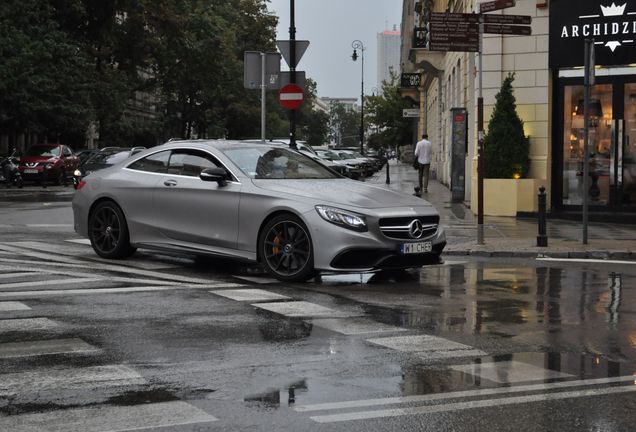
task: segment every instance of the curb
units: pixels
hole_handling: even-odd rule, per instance
[[[493,258],[549,258],[572,259],[586,259],[609,260],[636,261],[636,251],[605,251],[601,250],[579,251],[557,252],[506,251],[495,251],[457,250],[455,251],[444,251],[441,256],[465,256]]]

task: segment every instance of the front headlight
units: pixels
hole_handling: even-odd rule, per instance
[[[346,210],[336,208],[322,205],[317,205],[315,208],[319,215],[325,220],[331,223],[350,229],[357,231],[366,231],[367,227],[366,222],[363,217],[355,214]]]
[[[82,176],[82,174],[80,170],[78,169],[76,169],[73,174],[78,177]]]

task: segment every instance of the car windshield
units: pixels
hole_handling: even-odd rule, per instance
[[[33,146],[26,151],[26,156],[38,156],[53,157],[57,157],[61,155],[61,147],[39,146]]]
[[[128,158],[131,150],[120,150],[118,151],[105,151],[99,152],[95,154],[90,158],[86,162],[87,165],[106,166],[114,165]]]
[[[303,154],[284,148],[265,146],[260,146],[256,147],[246,147],[232,148],[225,150],[226,156],[247,175],[251,178],[258,179],[330,179],[339,178],[335,173]]]
[[[318,153],[321,157],[332,160],[341,160],[341,158],[337,153],[330,151],[319,151]]]

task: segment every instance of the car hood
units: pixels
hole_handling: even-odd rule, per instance
[[[412,206],[432,206],[426,201],[410,195],[348,179],[335,179],[325,180],[303,179],[267,180],[251,180],[256,187],[279,194],[285,194],[310,198],[317,204],[324,203],[348,207],[373,208],[382,208],[400,206],[414,207]]]
[[[57,159],[57,157],[43,156],[21,156],[20,159],[20,163],[41,163],[46,162],[51,160],[52,161]]]

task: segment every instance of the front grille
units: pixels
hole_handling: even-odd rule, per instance
[[[401,240],[412,240],[422,238],[426,238],[434,235],[438,228],[439,222],[439,216],[435,215],[429,215],[431,216],[408,217],[402,217],[386,218],[380,219],[379,223],[381,232],[387,237],[389,238]],[[411,236],[410,227],[414,220],[418,220],[422,226],[422,231],[420,235],[415,237]]]

